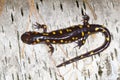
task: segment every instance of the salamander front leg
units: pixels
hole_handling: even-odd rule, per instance
[[[47,43],[46,42],[47,46],[51,49],[47,52],[51,52],[51,55],[54,51],[54,47],[51,45],[53,44]]]
[[[36,22],[36,24],[33,24],[35,29],[39,29],[42,28],[43,29],[43,33],[46,33],[47,31],[47,26],[44,24],[40,24]]]
[[[46,33],[47,31],[47,26],[44,24],[40,24],[36,22],[37,23],[33,25],[37,28],[35,29],[39,29],[42,28],[43,29],[43,33]],[[51,55],[54,51],[54,47],[49,43],[45,43],[47,44],[47,46],[51,49],[47,52],[51,52]]]

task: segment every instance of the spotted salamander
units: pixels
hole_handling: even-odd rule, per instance
[[[50,49],[50,50],[53,54],[54,49],[52,45],[50,44],[64,44],[73,42],[77,42],[77,46],[80,47],[85,44],[86,40],[87,39],[89,35],[99,32],[103,33],[105,37],[105,40],[103,44],[99,47],[86,53],[71,59],[62,63],[56,66],[59,67],[64,66],[71,63],[79,60],[93,55],[98,54],[104,50],[108,47],[111,41],[111,36],[109,30],[101,25],[97,24],[90,24],[88,23],[89,19],[89,16],[88,15],[84,15],[83,18],[83,25],[76,25],[66,28],[53,31],[49,32],[47,32],[47,28],[46,25],[42,24],[38,24],[38,22],[35,26],[39,28],[43,28],[43,33],[41,33],[33,31],[25,32],[26,33],[22,34],[21,39],[24,43],[29,44],[33,44],[44,43],[48,45]]]

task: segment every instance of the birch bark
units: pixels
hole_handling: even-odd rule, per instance
[[[86,44],[80,49],[76,48],[72,48],[77,45],[74,43],[67,44],[63,45],[53,45],[55,49],[55,50],[52,56],[49,52],[48,54],[48,49],[46,45],[45,44],[31,45],[23,44],[20,38],[20,37],[24,32],[29,31],[33,31],[32,25],[36,22],[43,23],[47,25],[48,27],[48,31],[50,31],[58,29],[67,27],[78,24],[82,24],[81,6],[82,8],[83,6],[83,1],[81,0],[0,0],[0,80],[120,80],[120,26],[120,14],[119,16],[120,10],[120,0],[84,0],[87,1],[86,6],[86,12],[90,17],[90,23],[99,24],[101,24],[108,28],[111,34],[112,38],[112,40],[110,46],[104,51],[98,55],[93,56],[79,61],[73,64],[67,65],[66,67],[56,68],[55,66],[63,61],[84,53],[85,52],[95,48],[103,43],[104,38],[101,34],[97,34],[88,38]],[[93,8],[93,13],[92,11]]]

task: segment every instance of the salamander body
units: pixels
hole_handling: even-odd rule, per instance
[[[77,25],[71,26],[67,28],[56,30],[49,32],[46,31],[46,25],[43,24],[43,25],[37,23],[37,25],[39,28],[43,28],[44,29],[43,33],[32,31],[25,32],[21,37],[21,39],[24,43],[29,44],[33,44],[46,43],[50,48],[52,53],[54,50],[54,49],[51,44],[65,44],[73,42],[77,42],[78,45],[76,45],[80,47],[85,44],[85,42],[89,35],[94,34],[100,32],[104,34],[105,38],[105,40],[103,44],[99,47],[94,50],[92,50],[82,55],[76,57],[64,62],[57,66],[58,67],[62,67],[60,66],[66,65],[79,60],[85,58],[99,53],[106,49],[109,45],[111,41],[111,36],[109,30],[101,25],[97,24],[90,24],[88,23],[89,17],[90,16],[85,15],[83,18],[83,25]]]

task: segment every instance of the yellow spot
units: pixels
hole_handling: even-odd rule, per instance
[[[95,31],[98,31],[99,29],[100,28],[95,28]]]
[[[50,35],[47,33],[43,33],[43,35]]]
[[[109,37],[107,37],[106,40],[109,41]]]
[[[105,29],[103,29],[102,32],[105,32]]]
[[[94,52],[90,52],[91,55],[95,53]]]
[[[67,33],[69,30],[70,29],[66,29]]]
[[[73,30],[70,29],[66,29],[67,32],[71,32]]]
[[[79,37],[74,38],[77,40],[78,38]]]
[[[75,40],[74,36],[73,38],[72,36],[72,40]]]
[[[39,38],[37,38],[36,41],[38,44],[40,42]]]
[[[54,34],[56,34],[56,32],[51,32]]]
[[[83,28],[83,26],[81,25],[78,27]]]
[[[59,34],[62,34],[62,30],[58,31],[61,33]]]
[[[90,26],[91,25],[87,25],[88,29]]]
[[[84,36],[84,32],[82,32],[82,36]]]
[[[56,43],[56,41],[53,41],[53,43]]]
[[[85,57],[81,55],[80,58],[81,58]]]
[[[83,39],[82,43],[84,44],[85,42]]]
[[[50,42],[50,40],[46,40],[46,42]]]
[[[60,40],[60,42],[63,42],[63,40]]]
[[[90,34],[90,32],[87,33]]]

